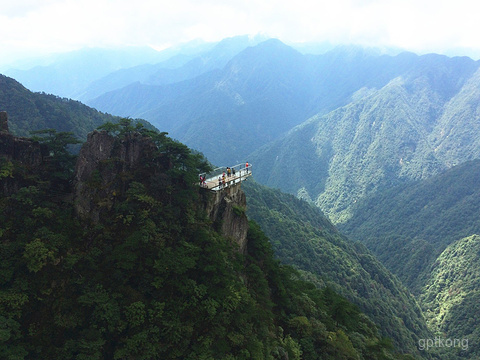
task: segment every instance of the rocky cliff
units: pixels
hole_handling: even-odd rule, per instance
[[[104,131],[94,131],[88,135],[87,141],[81,148],[76,165],[74,178],[75,198],[75,211],[80,218],[88,219],[95,223],[99,221],[103,213],[111,210],[117,200],[124,196],[130,182],[135,179],[146,183],[152,178],[166,186],[170,180],[166,173],[171,167],[170,163],[156,153],[156,146],[149,137],[134,132],[121,139],[113,136]],[[201,199],[201,205],[216,228],[221,234],[232,239],[238,244],[239,250],[243,254],[246,250],[247,240],[248,220],[245,214],[246,204],[246,197],[239,183],[217,192],[199,188],[205,194]]]
[[[241,182],[218,191],[209,191],[209,193],[204,202],[204,207],[209,217],[219,229],[223,235],[232,238],[237,242],[240,252],[245,253],[247,244],[248,219],[245,213],[246,209],[246,196],[241,187]]]
[[[117,200],[124,198],[131,182],[138,181],[150,186],[153,180],[156,187],[167,188],[173,180],[166,174],[172,166],[168,159],[159,153],[157,147],[150,137],[137,132],[132,132],[122,137],[111,136],[107,131],[94,131],[88,135],[87,141],[83,144],[77,159],[74,174],[74,207],[76,215],[81,219],[97,223],[105,213],[111,211]],[[27,138],[16,137],[8,133],[8,118],[6,112],[0,112],[0,189],[5,197],[17,192],[19,188],[29,185],[27,176],[44,172],[49,155],[46,146]],[[220,233],[236,242],[241,253],[246,252],[248,220],[245,214],[246,206],[246,197],[239,183],[216,192],[199,188],[203,194],[198,205],[204,209],[215,227]]]
[[[75,207],[76,214],[81,218],[98,222],[103,211],[109,211],[115,203],[115,199],[124,196],[130,181],[134,180],[132,175],[146,169],[147,163],[151,174],[163,171],[169,166],[160,160],[155,154],[156,147],[149,137],[136,132],[127,135],[123,138],[114,137],[105,131],[94,131],[88,135],[87,140],[81,148],[76,164],[74,177]]]

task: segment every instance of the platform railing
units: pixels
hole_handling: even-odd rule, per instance
[[[199,174],[199,178],[201,176],[205,176],[205,181],[201,186],[209,189],[215,191],[217,191],[236,184],[242,181],[246,180],[246,178],[252,175],[252,166],[253,165],[249,164],[247,169],[245,162],[234,166],[230,167],[230,176],[228,176],[227,167],[219,167],[208,173],[203,173]],[[223,182],[223,175],[225,172],[225,182]]]

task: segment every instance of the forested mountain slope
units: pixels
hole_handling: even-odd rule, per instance
[[[479,130],[479,110],[478,94],[480,87],[480,72],[476,63],[466,58],[449,58],[436,55],[422,56],[411,69],[379,89],[364,89],[356,94],[354,101],[325,115],[318,115],[293,129],[283,138],[265,146],[249,157],[256,167],[256,177],[259,182],[311,199],[336,223],[343,223],[352,216],[352,206],[358,201],[382,189],[414,180],[425,179],[461,162],[478,157],[480,153]]]
[[[480,353],[477,340],[480,335],[477,330],[480,326],[478,314],[480,272],[478,259],[480,226],[480,160],[473,160],[461,164],[428,179],[382,191],[354,205],[352,218],[339,228],[351,238],[363,242],[377,257],[382,263],[394,273],[415,293],[427,319],[430,329],[437,334],[444,334],[447,338],[463,340],[464,347],[467,341],[469,347],[459,353],[465,358],[477,359]]]
[[[275,139],[315,114],[326,113],[351,102],[352,94],[363,88],[381,88],[393,78],[403,73],[419,60],[418,56],[406,53],[395,57],[374,55],[357,48],[339,48],[322,55],[303,55],[274,38],[248,48],[231,59],[224,67],[189,80],[159,87],[137,83],[99,97],[87,103],[98,109],[117,115],[143,118],[194,148],[203,152],[213,162],[218,164],[243,160],[251,151]]]
[[[448,338],[458,340],[463,351],[460,352],[464,358],[475,359],[480,358],[480,347],[478,343],[480,336],[480,291],[480,235],[473,235],[454,242],[445,249],[429,270],[428,276],[419,298],[425,313],[430,328],[437,334],[446,334]]]
[[[377,332],[376,326],[352,304],[329,288],[318,290],[311,284],[300,280],[295,271],[275,260],[267,238],[254,222],[248,226],[246,253],[239,252],[236,239],[225,236],[207,214],[205,206],[212,194],[196,185],[197,174],[208,169],[205,159],[162,134],[123,121],[120,125],[107,124],[104,131],[92,133],[82,148],[74,169],[75,158],[67,152],[68,138],[60,144],[49,138],[39,142],[15,138],[2,128],[0,145],[0,257],[0,305],[1,335],[0,358],[5,359],[218,359],[412,359],[412,356],[398,354]],[[245,218],[245,213],[237,208],[236,219]],[[63,192],[58,192],[58,184],[63,184]]]
[[[85,140],[88,133],[100,125],[108,121],[114,121],[119,118],[104,114],[77,101],[62,98],[52,95],[31,92],[15,80],[6,76],[0,75],[0,110],[8,113],[10,131],[17,136],[29,136],[31,131],[50,128],[58,131],[73,132],[76,137]]]
[[[480,160],[474,160],[459,165],[429,179],[392,188],[357,202],[353,208],[353,216],[349,221],[339,227],[350,239],[361,241],[393,272],[411,289],[417,293],[424,284],[425,279],[429,276],[430,267],[445,248],[456,241],[474,234],[480,234],[480,201]]]
[[[330,286],[356,304],[379,326],[383,335],[393,339],[395,344],[404,351],[411,352],[416,350],[419,338],[426,338],[430,336],[419,306],[406,288],[361,245],[348,240],[338,232],[328,219],[315,207],[291,195],[280,192],[249,181],[243,185],[248,201],[247,214],[260,225],[270,239],[275,253],[281,261],[303,271],[304,276],[312,280],[320,287]]]

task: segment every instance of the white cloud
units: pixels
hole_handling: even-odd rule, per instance
[[[476,34],[478,6],[475,0],[317,0],[261,0],[159,0],[17,0],[0,3],[0,53],[13,56],[17,53],[71,50],[86,46],[153,45],[160,46],[200,38],[210,41],[241,34],[263,33],[287,42],[300,41],[329,41],[335,43],[357,43],[374,46],[395,46],[418,52],[447,52],[452,49],[469,48],[480,50],[480,39]]]

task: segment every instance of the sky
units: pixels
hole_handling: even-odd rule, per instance
[[[160,49],[199,38],[210,42],[237,35],[260,34],[279,39],[286,43],[311,42],[328,42],[332,44],[353,44],[383,48],[390,47],[403,49],[420,54],[432,52],[449,55],[466,55],[476,60],[480,59],[480,41],[478,19],[480,12],[480,2],[476,0],[144,0],[0,0],[0,64],[13,63],[22,58],[75,50],[85,47],[151,46]]]

